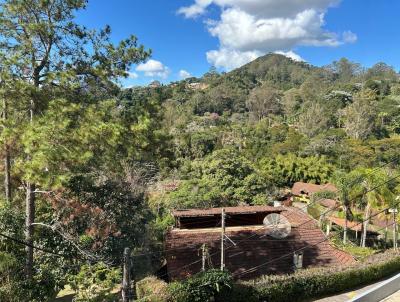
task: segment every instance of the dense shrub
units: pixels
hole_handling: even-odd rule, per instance
[[[167,300],[167,283],[153,276],[150,276],[136,283],[136,294],[139,301],[144,302],[162,302]]]
[[[188,302],[227,301],[225,298],[231,290],[233,286],[233,280],[231,275],[227,272],[222,272],[218,270],[212,270],[200,273],[182,282],[177,282],[173,283],[168,287],[169,297],[169,302]]]
[[[376,281],[400,271],[400,252],[388,251],[388,252],[374,255],[367,258],[362,262],[358,262],[350,266],[318,268],[301,270],[291,275],[276,275],[264,276],[256,280],[243,282],[233,283],[232,278],[227,272],[211,271],[199,274],[182,282],[176,282],[169,284],[167,288],[168,296],[166,301],[171,302],[215,301],[220,302],[259,302],[302,301],[323,296],[330,295]],[[144,299],[143,302],[152,302],[165,301],[161,299]],[[151,282],[146,281],[146,288],[150,290]],[[153,283],[158,284],[163,281]]]
[[[71,287],[76,293],[74,301],[77,302],[107,302],[118,301],[118,299],[112,292],[121,281],[121,273],[120,269],[110,268],[103,263],[99,263],[95,265],[83,265],[80,271],[77,275],[71,276],[70,283]]]
[[[400,253],[392,251],[368,257],[366,261],[357,263],[349,267],[335,267],[303,270],[288,276],[266,276],[254,281],[241,283],[247,293],[245,302],[254,301],[272,301],[276,302],[283,301],[300,301],[311,298],[332,294],[343,291],[384,278],[399,271],[400,267]]]

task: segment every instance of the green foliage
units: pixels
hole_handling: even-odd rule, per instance
[[[79,302],[97,302],[118,301],[118,299],[112,292],[121,281],[121,273],[120,269],[110,268],[103,263],[99,263],[95,265],[89,265],[87,264],[82,266],[78,274],[70,277],[69,282],[72,289],[76,292],[74,301]]]
[[[344,251],[350,254],[358,260],[363,260],[377,252],[373,249],[368,247],[361,247],[350,242],[350,243],[345,244],[344,245],[342,241],[337,239],[337,237],[333,237],[332,240],[334,242],[335,246]]]
[[[307,208],[307,212],[312,218],[313,216],[313,218],[318,220],[321,216],[322,212],[319,208],[318,206],[314,205],[312,206],[308,206]]]
[[[303,158],[292,154],[285,155],[279,155],[272,159],[268,158],[262,159],[259,163],[260,170],[263,175],[270,177],[277,186],[290,186],[294,183],[300,181],[320,184],[328,181],[333,172],[334,168],[332,165],[327,162],[325,157],[312,156]]]
[[[243,284],[248,297],[240,301],[271,301],[275,302],[286,301],[301,301],[322,296],[330,295],[376,281],[389,276],[398,271],[400,267],[400,255],[397,253],[390,252],[370,257],[365,261],[351,266],[303,270],[289,276],[266,276],[254,281],[246,282]],[[230,301],[228,297],[226,301]]]
[[[226,301],[225,298],[226,294],[230,291],[233,285],[233,280],[230,274],[226,272],[222,272],[218,270],[212,270],[210,271],[202,272],[180,283],[173,283],[168,286],[168,291],[169,297],[168,301],[173,302],[187,302]]]
[[[184,180],[176,191],[170,192],[168,196],[170,208],[189,208],[210,207],[236,205],[243,203],[252,204],[255,196],[262,194],[266,197],[266,191],[270,188],[268,179],[262,177],[255,168],[253,164],[233,149],[223,149],[215,152],[201,161],[194,161],[187,173],[188,180]]]
[[[153,276],[144,278],[136,283],[136,294],[139,301],[144,302],[164,302],[168,300],[167,283]]]
[[[51,301],[55,298],[57,291],[57,286],[54,274],[45,267],[40,267],[34,277],[32,281],[27,281],[23,274],[23,268],[21,264],[15,256],[9,253],[4,252],[0,252],[0,292],[1,302],[40,302]]]

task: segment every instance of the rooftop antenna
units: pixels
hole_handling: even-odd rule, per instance
[[[273,213],[268,215],[264,218],[263,223],[265,226],[268,235],[272,237],[277,239],[281,239],[285,238],[290,235],[291,231],[291,225],[287,218],[284,216],[280,214],[276,213]]]

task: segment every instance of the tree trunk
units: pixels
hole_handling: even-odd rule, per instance
[[[35,185],[27,182],[26,187],[26,209],[25,232],[25,240],[27,244],[25,249],[26,253],[26,257],[25,272],[27,280],[32,280],[33,274],[33,237],[34,229],[33,224],[35,220]]]
[[[33,224],[35,221],[35,185],[27,181],[26,186],[26,208],[25,231],[25,240],[28,245],[26,247],[26,257],[25,272],[27,280],[32,280],[33,274],[33,256],[34,252],[33,245],[33,240],[34,228]],[[30,123],[33,123],[34,112],[35,104],[33,100],[31,100],[30,109],[29,114],[30,112]],[[30,161],[31,159],[30,155],[28,154],[27,160]]]
[[[6,141],[5,146],[5,150],[4,167],[5,177],[4,181],[5,193],[5,197],[7,202],[10,203],[12,198],[11,187],[11,175],[10,171],[11,167],[11,159],[9,147],[8,143]],[[6,100],[4,97],[3,104],[3,111],[4,109],[3,115],[4,121],[7,121],[8,117],[8,105]]]
[[[347,212],[347,206],[344,206],[344,210],[345,214],[344,212],[345,218],[344,216],[345,222],[343,237],[343,244],[346,244],[347,238],[347,229],[348,225]]]
[[[363,231],[361,243],[362,243],[361,246],[364,247],[366,246],[367,228],[369,223],[370,209],[370,205],[367,205],[365,212],[365,216],[363,224]]]
[[[5,191],[5,197],[7,202],[10,203],[11,203],[12,196],[11,189],[11,175],[10,171],[11,167],[11,161],[9,147],[6,143],[5,148],[5,156],[4,161],[5,177],[4,181]]]

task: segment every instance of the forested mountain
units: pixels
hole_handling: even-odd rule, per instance
[[[127,76],[130,66],[145,61],[151,54],[133,36],[116,45],[110,42],[110,31],[108,27],[98,32],[90,31],[74,23],[73,12],[85,7],[85,1],[57,1],[36,1],[34,7],[28,8],[19,1],[5,1],[0,16],[0,39],[2,120],[0,134],[2,163],[0,176],[4,184],[0,205],[0,296],[7,301],[45,301],[66,284],[81,284],[87,281],[92,268],[83,264],[106,263],[109,267],[97,266],[98,271],[119,272],[108,268],[121,265],[123,248],[130,247],[135,255],[142,258],[135,265],[136,278],[153,273],[163,262],[162,244],[164,232],[172,223],[171,210],[176,209],[239,205],[268,204],[285,194],[285,190],[297,181],[316,183],[334,182],[341,183],[348,177],[364,177],[369,188],[376,181],[366,177],[375,168],[380,181],[397,174],[400,152],[400,78],[397,72],[383,62],[366,69],[356,63],[343,59],[321,68],[294,61],[282,55],[269,54],[228,73],[219,74],[214,67],[201,78],[191,78],[171,84],[123,89],[116,84],[121,77]],[[384,200],[378,193],[366,199],[353,199],[354,205],[361,209],[392,202],[399,190],[397,180],[387,182]],[[353,197],[367,188],[357,185],[348,192]],[[103,287],[113,283],[111,279],[104,281]],[[19,28],[26,30],[26,35],[20,36]]]
[[[277,197],[282,189],[291,185],[296,181],[302,181],[318,183],[329,181],[335,172],[341,170],[350,171],[360,167],[370,168],[385,164],[396,168],[400,144],[398,123],[400,115],[400,94],[399,75],[388,65],[379,63],[367,69],[344,58],[325,67],[318,68],[302,62],[296,62],[281,55],[269,54],[231,72],[219,74],[213,69],[198,80],[194,78],[153,89],[139,88],[123,91],[123,98],[132,100],[135,95],[151,90],[159,96],[163,114],[162,129],[165,135],[169,137],[168,148],[173,156],[161,171],[155,189],[150,190],[150,202],[166,208],[204,207],[245,203],[249,204],[264,203]]]

